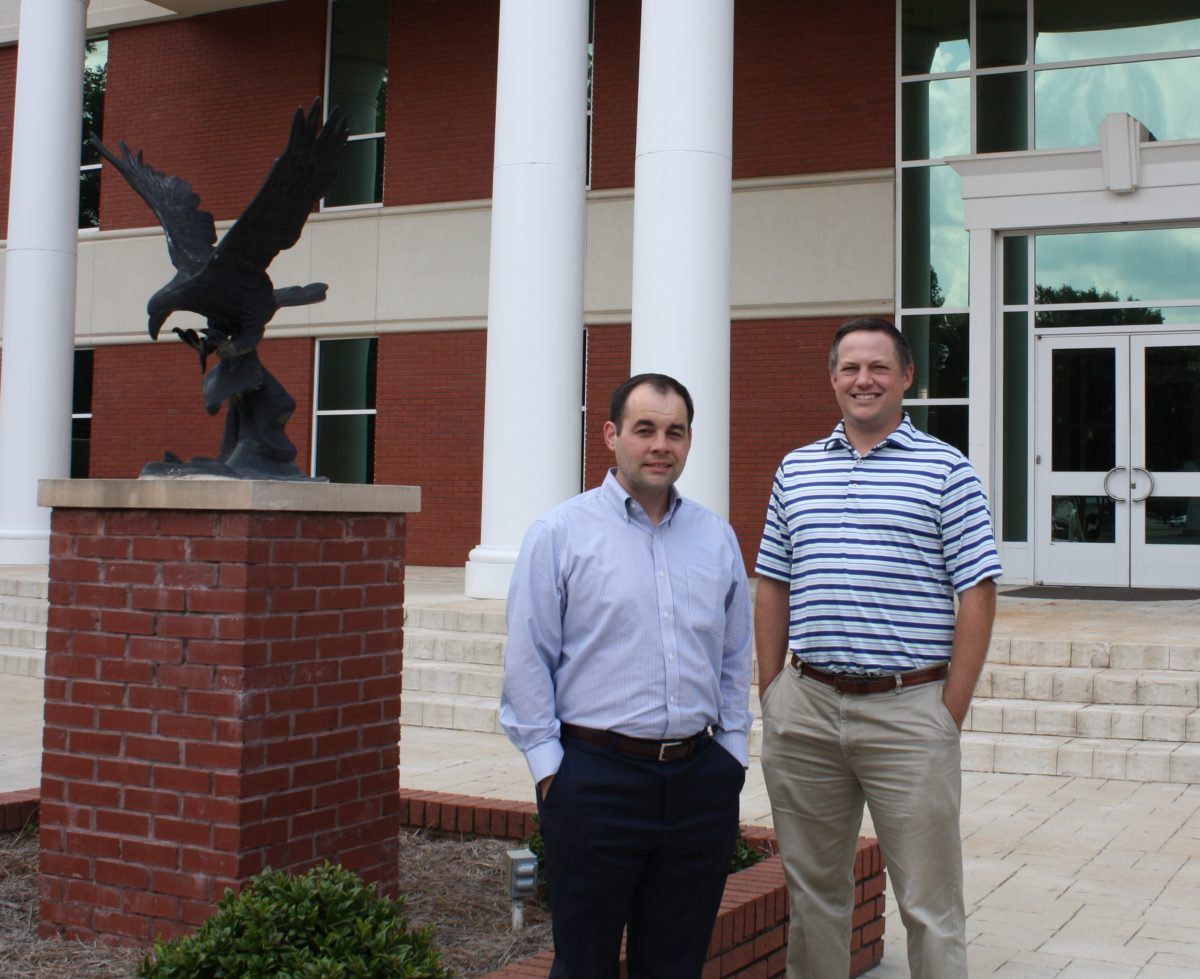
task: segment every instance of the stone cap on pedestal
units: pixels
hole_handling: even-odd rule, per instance
[[[421,510],[421,488],[417,486],[375,485],[273,480],[242,480],[215,478],[141,478],[137,479],[44,479],[39,481],[38,504],[45,507],[103,509],[137,509],[357,513],[413,513]]]

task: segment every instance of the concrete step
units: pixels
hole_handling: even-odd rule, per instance
[[[15,647],[0,647],[0,675],[8,675],[27,676],[45,678],[45,649],[23,649]]]
[[[988,657],[989,664],[1066,668],[1070,667],[1146,671],[1200,671],[1200,643],[1184,645],[1171,644],[997,638],[992,640]]]
[[[406,628],[423,629],[447,632],[481,633],[502,637],[506,634],[504,609],[478,608],[481,603],[465,600],[458,603],[440,603],[432,606],[406,605]]]
[[[0,594],[0,621],[45,624],[48,616],[48,601],[43,598],[5,595]]]
[[[963,769],[967,771],[1015,774],[1038,774],[1122,780],[1185,783],[1200,783],[1200,744],[1111,738],[1105,739],[1059,737],[1054,736],[968,732],[963,735],[962,749]]]
[[[401,723],[405,725],[489,733],[503,733],[499,723],[499,703],[496,697],[486,697],[461,694],[443,694],[405,689],[402,696]]]
[[[987,663],[976,689],[976,697],[1009,700],[1024,700],[1078,704],[1114,704],[1156,706],[1200,707],[1200,672],[1179,670],[1145,671],[1102,668],[1024,666]]]
[[[498,701],[503,683],[503,670],[501,666],[418,660],[409,659],[406,653],[403,675],[403,687],[405,695],[412,693],[424,693],[454,696],[464,695],[475,697],[491,698]]]
[[[433,630],[406,624],[405,631],[404,651],[406,664],[416,661],[454,663],[468,665],[502,666],[505,637],[497,634],[454,630],[446,631]]]
[[[45,650],[46,644],[46,625],[41,623],[24,622],[20,621],[15,622],[0,620],[0,649],[12,648]]]
[[[48,579],[45,565],[35,568],[23,566],[0,566],[0,596],[14,597],[47,601],[48,591]]]
[[[969,712],[963,730],[979,733],[1023,735],[1043,735],[1097,739],[1137,740],[1159,742],[1200,743],[1200,710],[1189,707],[1070,703],[998,699],[975,699]]]

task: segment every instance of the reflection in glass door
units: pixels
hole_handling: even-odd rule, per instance
[[[1043,336],[1037,342],[1038,413],[1035,475],[1036,579],[1055,584],[1178,587],[1200,587],[1200,519],[1200,334]]]

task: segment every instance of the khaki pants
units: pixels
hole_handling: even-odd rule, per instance
[[[845,695],[787,666],[764,694],[762,764],[791,899],[788,963],[788,979],[841,979],[849,974],[849,947],[854,896],[853,866],[864,803],[868,804],[907,933],[910,972],[913,979],[954,979],[967,976],[960,830],[961,759],[959,730],[941,701],[943,681],[878,694]]]

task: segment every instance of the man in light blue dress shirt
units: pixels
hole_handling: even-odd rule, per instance
[[[686,388],[666,375],[646,374],[631,378],[615,390],[603,434],[618,463],[601,486],[563,503],[534,523],[522,545],[507,600],[508,633],[500,719],[510,739],[524,753],[536,785],[555,941],[554,977],[616,977],[622,931],[626,929],[629,979],[700,976],[737,834],[738,800],[748,762],[751,617],[745,570],[733,530],[713,512],[680,496],[675,487],[691,446],[693,406]]]

